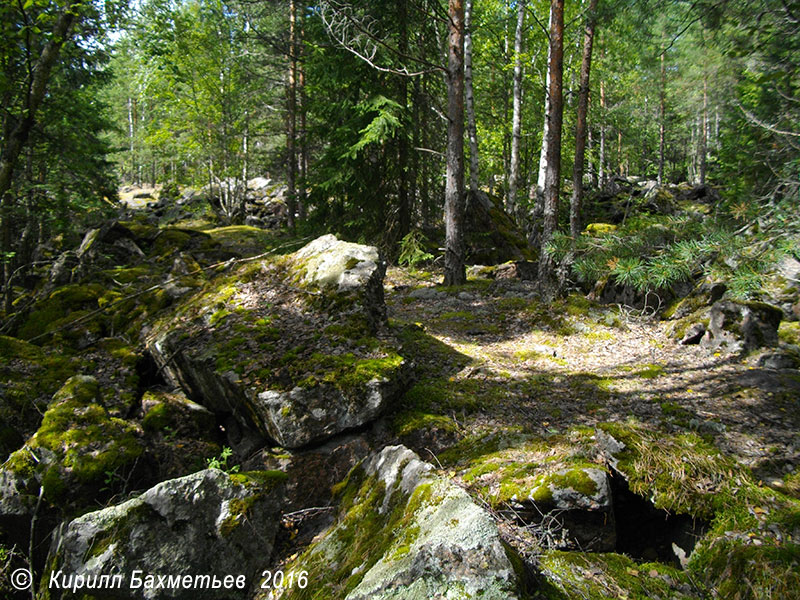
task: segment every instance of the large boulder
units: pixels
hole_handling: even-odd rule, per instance
[[[408,378],[408,364],[397,352],[398,345],[386,324],[382,284],[385,267],[375,248],[342,242],[329,235],[315,240],[291,256],[246,263],[230,275],[217,278],[167,316],[158,321],[147,336],[146,346],[168,378],[184,389],[189,397],[220,415],[232,414],[238,422],[285,447],[295,448],[323,440],[341,432],[361,426],[375,419],[391,400],[403,392]]]
[[[318,596],[345,598],[349,600],[416,599],[456,599],[477,598],[510,600],[519,597],[517,576],[491,516],[462,489],[434,474],[433,467],[404,446],[390,446],[369,457],[352,471],[338,489],[342,502],[337,522],[286,569],[307,570],[309,582],[314,580]],[[278,598],[289,599],[302,596],[303,591],[295,587],[276,590]]]
[[[100,404],[100,390],[96,379],[88,376],[74,376],[55,394],[36,433],[0,467],[0,527],[14,539],[24,538],[27,533],[26,519],[34,515],[38,507],[47,514],[74,507],[86,508],[96,501],[121,490],[122,486],[143,472],[144,462],[139,460],[144,452],[140,429],[133,423],[110,416],[105,407]]]
[[[775,346],[779,343],[777,332],[783,314],[779,308],[765,303],[728,301],[716,302],[711,308],[708,329],[700,344],[710,349],[736,353],[746,353],[757,348]]]
[[[86,514],[62,525],[55,533],[47,563],[49,570],[42,579],[41,598],[60,597],[56,591],[85,584],[80,592],[101,597],[140,599],[163,598],[245,598],[256,577],[269,561],[278,527],[284,474],[280,472],[255,472],[243,474],[229,474],[217,469],[207,469],[181,478],[162,482],[139,496],[121,504]],[[119,576],[120,585],[111,590],[98,589],[104,582],[113,582],[114,575]],[[213,586],[213,578],[228,585]],[[179,580],[166,580],[170,576],[178,576]]]
[[[516,224],[512,216],[503,209],[501,199],[480,192],[476,193],[468,192],[465,231],[466,256],[469,264],[496,265],[511,261],[534,261],[537,257],[535,250],[530,247],[524,233]]]

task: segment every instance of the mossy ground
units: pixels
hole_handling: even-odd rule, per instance
[[[800,377],[758,370],[692,346],[679,346],[663,334],[664,325],[614,307],[601,307],[575,295],[553,307],[539,303],[533,289],[520,282],[494,282],[464,290],[450,290],[430,298],[411,296],[410,290],[434,284],[434,274],[390,272],[389,280],[409,287],[387,297],[391,314],[418,365],[420,378],[398,407],[392,423],[405,440],[430,441],[425,435],[409,435],[409,430],[448,430],[453,439],[438,449],[436,463],[492,506],[537,491],[547,472],[568,474],[573,466],[607,468],[594,439],[595,428],[618,434],[628,446],[619,456],[619,467],[630,480],[631,489],[663,508],[708,520],[709,530],[690,561],[690,575],[660,571],[656,579],[647,575],[652,567],[611,555],[592,567],[590,554],[578,559],[588,562],[571,581],[553,578],[553,597],[590,598],[625,597],[703,597],[718,589],[730,594],[737,576],[754,586],[742,597],[762,598],[785,597],[797,574],[795,518],[798,463],[791,450],[800,422]],[[598,584],[579,587],[583,572],[597,573]],[[792,327],[782,327],[782,339],[790,344]],[[758,482],[770,473],[773,490]],[[425,456],[427,445],[416,448]]]
[[[650,600],[655,598],[686,599],[698,599],[706,597],[703,590],[697,589],[687,574],[679,570],[660,563],[637,563],[628,557],[620,554],[594,554],[575,552],[548,551],[540,557],[539,562],[545,580],[542,591],[543,597],[553,600],[579,599],[590,600],[607,600],[611,598],[634,600]]]

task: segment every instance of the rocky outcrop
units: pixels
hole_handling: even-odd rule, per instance
[[[432,466],[403,446],[390,446],[369,457],[352,471],[338,489],[342,504],[337,522],[288,568],[307,569],[309,581],[316,581],[318,595],[345,598],[349,600],[374,600],[408,598],[477,598],[510,600],[517,597],[517,576],[500,538],[496,524],[485,510],[478,506],[464,490],[434,475]],[[282,599],[298,598],[300,589],[283,589]]]
[[[777,331],[782,317],[782,311],[776,307],[765,303],[753,302],[721,301],[711,306],[709,326],[701,342],[702,345],[710,349],[734,353],[746,353],[756,348],[774,346],[778,343]]]
[[[495,265],[510,261],[535,261],[537,252],[529,246],[524,233],[516,224],[513,219],[502,207],[502,201],[498,198],[480,192],[476,194],[468,193],[465,227],[466,260],[471,264]]]
[[[102,597],[140,599],[163,598],[245,598],[256,577],[269,561],[277,528],[284,476],[281,472],[256,472],[232,475],[216,469],[208,469],[181,478],[163,482],[125,503],[89,513],[62,525],[55,534],[47,563],[50,571],[43,578],[42,598],[79,580],[86,582],[84,591],[89,591],[107,576],[121,575],[122,584],[111,592],[103,590]],[[157,586],[157,576],[180,576],[183,583]],[[227,576],[233,583],[214,589],[206,577],[223,582]],[[142,583],[138,587],[133,577],[137,570]],[[154,581],[147,587],[146,576],[153,576]],[[185,585],[184,576],[189,576],[191,585]]]
[[[36,433],[18,450],[12,453],[0,469],[0,526],[14,534],[22,519],[30,517],[39,509],[41,513],[59,512],[70,507],[85,507],[120,490],[121,485],[135,475],[141,475],[144,465],[138,462],[144,451],[140,431],[133,423],[110,416],[100,403],[100,391],[96,379],[86,376],[74,376],[55,394]],[[24,537],[26,531],[17,532]]]
[[[396,351],[396,342],[386,326],[382,284],[385,267],[375,248],[342,242],[330,235],[317,239],[289,257],[247,263],[230,275],[218,278],[155,325],[147,338],[146,346],[166,375],[195,401],[221,415],[232,414],[245,428],[252,428],[285,447],[297,448],[371,422],[408,384],[408,364]]]

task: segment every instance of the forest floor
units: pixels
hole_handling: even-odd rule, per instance
[[[421,380],[411,394],[416,409],[437,414],[454,422],[460,434],[507,430],[542,436],[565,432],[572,427],[632,419],[668,434],[691,430],[712,441],[723,452],[747,467],[766,485],[783,488],[782,476],[800,467],[800,411],[796,410],[800,391],[800,374],[794,370],[777,371],[750,366],[740,358],[713,353],[699,346],[682,346],[665,335],[666,322],[621,306],[596,306],[577,293],[548,305],[538,299],[534,283],[515,280],[475,280],[454,290],[435,285],[442,279],[439,273],[390,268],[386,280],[386,299],[390,318],[402,324],[417,323],[427,335],[442,343],[432,351],[413,354]],[[447,401],[436,403],[437,391],[446,388]]]

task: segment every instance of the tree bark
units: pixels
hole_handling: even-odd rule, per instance
[[[448,102],[448,126],[446,156],[445,224],[446,233],[444,275],[444,285],[457,285],[465,283],[466,279],[464,259],[463,229],[464,211],[464,165],[463,148],[464,126],[464,7],[463,0],[449,0],[449,27],[447,80]]]
[[[548,122],[548,130],[546,159],[547,163],[545,180],[542,228],[539,262],[539,286],[545,298],[552,298],[556,291],[555,265],[552,256],[548,255],[547,248],[557,228],[560,181],[560,161],[563,103],[562,77],[563,73],[563,54],[564,0],[551,0],[550,55],[548,69],[550,80],[548,92],[550,108]]]
[[[409,196],[409,175],[408,171],[409,157],[409,145],[404,126],[398,137],[398,168],[399,172],[398,193],[398,239],[405,237],[410,231],[411,216]],[[396,5],[399,33],[398,49],[402,55],[406,55],[408,51],[408,38],[406,0],[397,0]],[[399,98],[403,111],[401,118],[405,126],[407,122],[406,111],[408,103],[408,82],[406,77],[400,76],[398,80],[399,90]]]
[[[545,95],[544,118],[543,132],[537,181],[537,193],[540,197],[544,193],[547,165],[547,141],[549,137],[549,130],[551,106],[551,101],[550,94],[552,73],[550,67],[552,60],[552,38],[548,46],[548,56],[547,61],[548,67],[546,75]],[[549,30],[552,34],[553,24],[553,6],[551,1],[551,6],[549,20]]]
[[[605,176],[606,172],[605,167],[606,130],[605,113],[606,106],[605,97],[605,89],[603,80],[601,78],[600,85],[600,115],[601,119],[598,166],[598,174],[599,186],[602,187],[605,183]]]
[[[477,194],[479,186],[479,162],[477,129],[474,100],[472,64],[472,36],[471,32],[472,22],[472,0],[465,0],[465,16],[464,20],[465,32],[464,64],[465,74],[465,93],[468,135],[470,152],[470,191]],[[406,0],[399,0],[402,4]]]
[[[598,0],[590,0],[584,34],[584,39],[580,78],[576,130],[575,155],[573,173],[573,192],[570,205],[570,233],[575,241],[580,234],[581,226],[580,216],[583,193],[583,181],[587,127],[587,117],[589,102],[589,91],[592,50],[596,20],[595,16]]]
[[[700,137],[699,164],[699,170],[700,184],[705,186],[706,178],[708,134],[708,104],[707,81],[707,77],[704,73],[703,82],[703,102],[702,125],[702,129]]]
[[[513,89],[512,128],[511,150],[508,189],[507,208],[512,217],[516,217],[518,213],[517,196],[520,160],[521,120],[522,64],[521,60],[523,31],[525,10],[525,4],[524,0],[519,0],[517,4],[517,16],[514,47]]]
[[[286,126],[287,160],[287,199],[288,225],[289,229],[294,230],[297,204],[296,189],[297,155],[296,150],[296,124],[297,98],[296,79],[297,71],[296,48],[296,5],[295,0],[290,0],[289,7],[289,63],[287,92],[287,119]]]
[[[660,59],[660,73],[659,104],[659,152],[658,175],[657,180],[659,185],[663,185],[664,177],[665,155],[665,89],[666,81],[665,58],[665,49],[662,43]]]
[[[299,1],[300,17],[297,21],[297,50],[296,54],[297,68],[297,96],[299,103],[298,111],[299,117],[299,129],[298,134],[300,147],[298,160],[299,178],[296,184],[299,188],[298,193],[297,211],[299,219],[304,219],[307,212],[307,183],[308,161],[307,124],[307,99],[305,89],[305,74],[303,52],[305,4]]]

